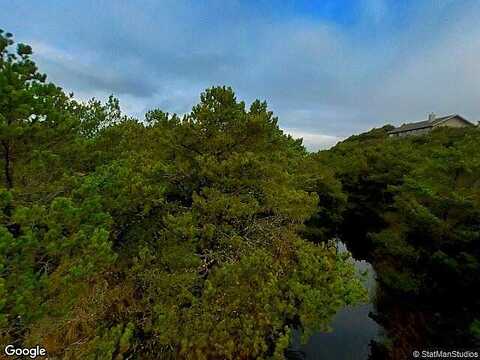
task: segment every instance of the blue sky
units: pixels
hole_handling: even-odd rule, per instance
[[[15,34],[16,40],[32,44],[39,68],[52,80],[81,99],[105,98],[111,93],[120,98],[124,111],[141,118],[146,110],[156,108],[171,112],[186,113],[196,103],[202,90],[213,85],[228,85],[234,88],[239,99],[249,102],[257,98],[267,101],[279,119],[281,127],[304,140],[311,149],[324,148],[347,136],[389,123],[423,120],[430,111],[438,114],[459,113],[474,121],[480,120],[480,2],[455,0],[417,1],[378,0],[270,1],[180,1],[48,1],[25,0],[4,2],[0,16],[0,27]]]

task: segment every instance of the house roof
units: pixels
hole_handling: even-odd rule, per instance
[[[417,130],[426,128],[430,128],[440,123],[448,120],[452,118],[457,117],[461,119],[467,123],[472,125],[474,125],[461,116],[457,114],[452,114],[447,116],[436,118],[432,121],[428,120],[417,122],[404,124],[394,129],[389,132],[391,134],[409,131],[413,130]]]

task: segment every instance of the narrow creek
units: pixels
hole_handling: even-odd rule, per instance
[[[333,320],[332,327],[332,331],[328,333],[317,332],[311,336],[306,344],[302,344],[300,340],[300,332],[294,332],[292,343],[286,354],[288,359],[294,360],[298,359],[311,360],[328,360],[332,359],[339,360],[355,360],[366,359],[369,357],[371,340],[379,340],[382,336],[382,328],[368,315],[375,310],[372,300],[375,293],[376,285],[376,274],[371,264],[364,260],[353,259],[355,267],[359,273],[366,273],[364,283],[369,292],[370,303],[345,308],[337,313]],[[347,251],[347,246],[340,240],[337,244],[338,251],[342,252]]]

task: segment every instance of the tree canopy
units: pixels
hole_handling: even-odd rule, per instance
[[[366,295],[348,255],[337,253],[334,242],[308,242],[303,236],[307,220],[315,217],[324,240],[339,220],[335,204],[345,202],[333,173],[312,178],[304,168],[312,163],[301,142],[283,133],[266,103],[256,100],[249,107],[237,100],[231,87],[212,87],[203,92],[191,112],[181,117],[155,109],[146,113],[144,121],[122,115],[118,100],[78,102],[37,71],[30,46],[19,44],[14,52],[12,34],[0,32],[0,133],[3,188],[0,193],[0,336],[2,343],[43,344],[51,357],[78,359],[158,358],[160,351],[179,358],[214,359],[283,358],[283,350],[288,346],[291,329],[300,328],[306,335],[315,329],[328,329],[331,319],[341,307],[364,300]]]
[[[476,150],[480,145],[480,130],[476,127],[459,129],[451,128],[439,128],[426,135],[401,138],[388,138],[388,126],[346,140],[329,151],[317,153],[318,161],[336,168],[335,176],[340,180],[347,199],[341,230],[343,238],[352,249],[357,249],[374,264],[380,288],[377,295],[378,308],[384,315],[377,318],[387,330],[393,344],[383,357],[400,358],[408,357],[414,347],[449,346],[476,346],[479,342],[479,299],[471,291],[479,286],[480,258],[479,248],[480,238],[480,159]],[[399,306],[391,303],[404,304],[411,318],[405,315],[401,318],[397,315],[387,316]],[[408,330],[412,318],[415,323],[415,333]],[[410,347],[405,348],[406,337]]]
[[[27,45],[14,43],[13,36],[0,30],[0,341],[25,346],[43,344],[52,358],[79,359],[155,359],[161,356],[184,359],[283,359],[293,330],[300,330],[306,339],[314,330],[329,331],[333,316],[342,308],[368,300],[349,253],[338,252],[335,239],[340,238],[374,264],[379,284],[376,319],[385,327],[388,338],[384,345],[384,357],[399,358],[407,354],[402,337],[409,325],[395,317],[380,316],[390,295],[412,309],[412,319],[424,321],[422,331],[433,336],[419,345],[457,344],[474,345],[480,341],[480,305],[471,290],[479,286],[480,242],[480,133],[478,128],[458,129],[441,128],[419,137],[389,138],[390,125],[348,138],[331,149],[309,154],[299,140],[283,132],[266,102],[257,100],[249,105],[237,99],[231,87],[219,86],[206,89],[190,112],[181,116],[153,108],[140,120],[122,113],[118,99],[78,101],[40,73],[32,58],[32,49]]]

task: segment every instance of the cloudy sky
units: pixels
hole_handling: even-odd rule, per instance
[[[111,93],[120,98],[122,107],[129,114],[141,117],[147,109],[158,108],[169,112],[186,113],[196,103],[202,90],[213,85],[230,85],[235,89],[238,98],[250,102],[257,98],[266,100],[279,119],[281,127],[301,138],[312,149],[328,147],[344,137],[390,123],[397,125],[405,121],[423,120],[430,111],[438,114],[459,113],[474,121],[480,120],[480,1],[474,0],[350,0],[293,0],[279,1],[247,0],[187,1],[175,0],[89,1],[13,0],[3,3],[0,13],[0,27],[15,34],[16,40],[31,44],[41,71],[47,73],[50,79],[82,99],[105,98]]]

